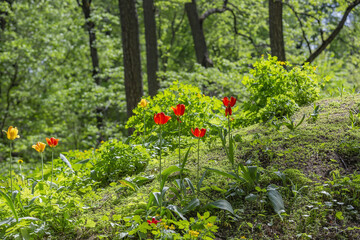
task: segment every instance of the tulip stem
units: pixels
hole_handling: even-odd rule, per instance
[[[230,115],[228,115],[228,125],[229,133],[228,131],[229,139],[229,149],[230,147],[230,143],[231,133],[230,120]]]
[[[43,153],[39,153],[41,154],[42,168],[42,180],[44,180],[43,167]]]
[[[181,156],[180,149],[181,135],[181,129],[180,120],[179,118],[178,128],[179,142],[178,149],[179,147],[179,168],[181,165]]]
[[[145,110],[143,113],[143,121],[144,125],[143,140],[143,146],[145,142],[146,127],[146,126],[145,122],[146,124],[145,119]]]
[[[50,189],[52,189],[53,179],[53,162],[54,154],[54,150],[52,147],[52,163],[51,176],[51,180]]]
[[[162,165],[161,161],[162,149],[162,125],[160,125],[160,197],[161,195],[160,200],[160,214],[161,216],[162,206],[162,191],[161,187],[162,177],[161,172],[162,174]]]
[[[11,185],[11,193],[13,189],[12,174],[12,145],[10,141],[10,171]]]
[[[198,184],[198,197],[199,195],[199,190],[200,192],[199,184],[200,180],[199,176],[200,166],[199,155],[199,151],[200,137],[198,137],[198,150],[197,148],[198,152],[198,162],[197,166],[198,164],[197,169],[197,178],[198,182],[197,180]]]

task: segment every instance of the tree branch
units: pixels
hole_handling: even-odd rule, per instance
[[[227,9],[228,11],[227,6],[228,0],[224,0],[223,6],[222,9],[215,8],[207,10],[206,12],[199,17],[200,24],[202,25],[203,21],[209,16],[215,13],[222,13],[226,11]]]
[[[310,56],[312,53],[312,49],[311,51],[310,43],[307,38],[306,35],[306,34],[303,28],[303,24],[298,14],[298,11],[297,13],[293,6],[288,3],[284,2],[283,4],[284,4],[290,8],[292,10],[296,17],[299,23],[302,33],[303,37],[306,42],[309,52]]]
[[[337,26],[326,40],[317,48],[315,52],[310,55],[309,57],[303,64],[307,62],[312,63],[316,57],[318,57],[326,48],[335,38],[339,33],[343,27],[348,16],[352,10],[353,9],[358,5],[360,4],[360,0],[355,0],[346,8],[345,12]]]

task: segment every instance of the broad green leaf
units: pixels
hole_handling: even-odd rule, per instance
[[[282,212],[285,212],[285,208],[283,200],[281,195],[275,188],[269,187],[268,187],[267,191],[267,195],[272,205],[275,212],[276,213],[282,218],[281,215]]]
[[[71,164],[63,154],[60,154],[60,157],[63,162],[72,170],[73,170]]]
[[[182,213],[185,214],[190,211],[191,211],[196,208],[196,207],[200,205],[200,203],[199,199],[195,198],[193,199],[183,208]]]
[[[233,215],[234,213],[233,209],[230,203],[226,200],[220,199],[222,200],[218,200],[210,203],[205,206],[204,208],[213,207],[228,211],[232,213]]]

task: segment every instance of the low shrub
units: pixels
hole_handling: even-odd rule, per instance
[[[243,104],[243,121],[249,124],[266,121],[273,117],[281,118],[284,116],[292,116],[299,107],[313,102],[319,98],[320,88],[322,85],[322,81],[316,73],[316,68],[307,64],[300,66],[293,66],[287,62],[283,62],[277,61],[277,57],[272,57],[269,55],[268,59],[262,58],[254,64],[254,69],[250,70],[250,76],[245,76],[242,82],[246,87],[250,95],[249,99]]]

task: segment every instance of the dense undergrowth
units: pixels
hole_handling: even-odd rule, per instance
[[[282,112],[283,116],[275,114],[270,120],[259,117],[251,120],[251,124],[242,119],[248,113],[233,103],[231,107],[215,97],[204,96],[198,88],[178,82],[134,110],[135,116],[128,121],[128,126],[136,129],[135,134],[124,142],[113,139],[103,142],[99,148],[82,151],[77,150],[59,153],[56,148],[52,148],[55,154],[53,173],[51,162],[48,155],[42,172],[41,164],[22,163],[14,158],[11,164],[11,181],[9,162],[1,165],[0,190],[0,239],[356,239],[360,238],[359,213],[360,209],[359,140],[359,114],[360,98],[358,94],[347,94],[340,97],[313,101],[319,97],[316,84],[301,89],[309,89],[313,97],[310,103],[300,108],[294,99],[296,110]],[[173,118],[161,125],[154,120],[154,114],[163,112]],[[176,114],[170,107],[183,103],[186,107],[185,114]],[[203,136],[191,132],[196,127],[207,129]],[[282,102],[275,105],[282,110]],[[298,96],[294,91],[289,98]],[[260,110],[267,105],[259,105]]]

